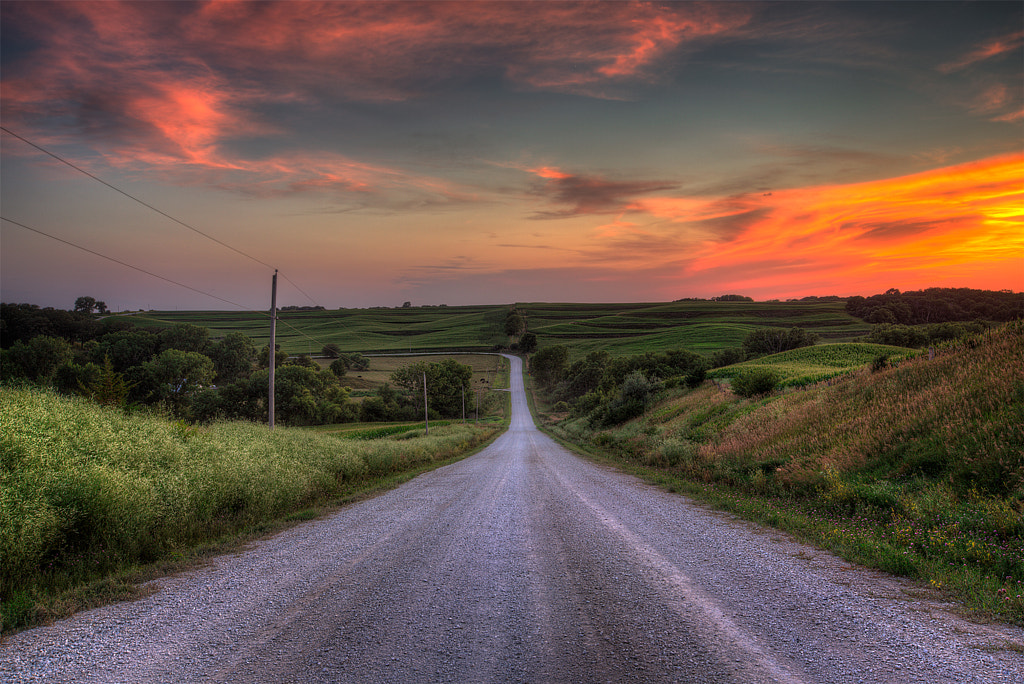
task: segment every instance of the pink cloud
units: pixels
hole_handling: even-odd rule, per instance
[[[1012,33],[992,39],[983,43],[957,60],[952,61],[939,66],[939,71],[943,73],[951,73],[965,68],[979,62],[1011,52],[1019,50],[1024,46],[1024,31],[1017,31]]]
[[[513,3],[211,2],[192,4],[84,1],[21,4],[14,17],[39,45],[30,58],[4,66],[3,105],[6,121],[45,130],[52,119],[86,133],[109,162],[123,167],[148,163],[175,177],[208,180],[213,173],[254,176],[258,191],[271,186],[277,191],[340,188],[367,191],[378,185],[426,188],[452,196],[459,193],[436,179],[412,178],[397,171],[364,165],[340,155],[318,155],[323,163],[296,164],[296,154],[283,152],[259,159],[244,157],[227,143],[254,137],[272,138],[283,132],[262,113],[269,104],[299,101],[313,107],[332,98],[385,101],[416,98],[439,79],[457,80],[495,71],[522,88],[598,94],[603,84],[650,78],[658,60],[687,41],[728,32],[748,21],[746,10],[731,6],[567,3]]]

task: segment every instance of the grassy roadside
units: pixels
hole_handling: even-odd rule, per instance
[[[42,391],[1,389],[0,394],[0,553],[0,620],[4,633],[66,616],[83,609],[141,595],[140,582],[202,563],[205,559],[347,503],[396,486],[425,471],[462,459],[489,444],[509,422],[507,409],[500,421],[432,426],[429,437],[420,429],[405,429],[397,434],[359,440],[297,428],[280,428],[271,433],[265,427],[247,423],[221,423],[200,429],[150,416],[130,415]]]
[[[853,562],[911,578],[961,604],[977,619],[996,619],[1024,626],[1024,365],[1024,329],[1013,325],[937,351],[934,361],[921,356],[873,373],[866,369],[834,383],[752,400],[741,399],[708,384],[691,391],[679,389],[664,392],[641,418],[607,429],[594,429],[582,418],[550,413],[542,401],[539,424],[553,437],[587,456],[612,463],[647,480],[748,519],[791,532],[799,539],[832,551]]]

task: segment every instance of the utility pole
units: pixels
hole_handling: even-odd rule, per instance
[[[463,425],[466,421],[465,406],[465,386],[463,385],[461,389],[462,391],[462,421]]]
[[[426,376],[424,371],[423,376],[423,383],[425,415],[425,436],[429,436],[429,419],[428,414],[427,393]]]
[[[275,424],[275,377],[276,355],[276,322],[277,318],[276,301],[277,279],[277,270],[276,268],[272,281],[271,331],[268,351],[269,369],[268,417],[269,429],[273,431]]]

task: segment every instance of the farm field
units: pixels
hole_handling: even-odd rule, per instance
[[[845,301],[816,302],[742,302],[687,301],[659,304],[518,304],[527,319],[529,330],[537,335],[540,346],[563,344],[570,346],[573,356],[582,356],[592,351],[603,350],[617,356],[684,348],[697,353],[710,354],[720,349],[738,346],[752,330],[762,327],[801,327],[820,336],[826,342],[850,341],[868,333],[871,326],[845,313]]]
[[[318,354],[325,343],[338,344],[342,352],[382,353],[395,352],[463,350],[488,351],[508,341],[501,328],[508,306],[490,305],[455,307],[419,307],[384,309],[355,309],[278,312],[277,341],[281,349],[291,354]],[[267,312],[192,311],[184,312],[154,311],[132,315],[131,319],[139,326],[159,327],[182,323],[190,323],[208,328],[214,339],[235,331],[245,333],[260,347],[269,342],[270,318]]]
[[[869,332],[871,326],[847,314],[842,301],[734,302],[698,301],[624,304],[516,303],[526,319],[528,330],[537,335],[540,347],[561,344],[569,346],[575,358],[600,349],[619,356],[681,348],[704,354],[739,345],[751,330],[767,326],[804,328],[819,335],[824,342],[850,342]],[[510,305],[487,306],[350,309],[327,311],[280,311],[277,340],[285,352],[317,354],[325,343],[337,343],[343,352],[382,353],[429,351],[489,351],[510,341],[503,331],[503,322]],[[247,334],[260,346],[269,340],[269,317],[264,312],[192,312],[147,312],[130,316],[140,326],[165,326],[185,322],[208,327],[215,339],[235,330]]]
[[[470,366],[473,370],[472,383],[474,388],[488,388],[503,387],[507,385],[507,364],[502,357],[495,354],[436,354],[414,355],[403,354],[399,355],[369,355],[370,367],[365,370],[351,370],[342,380],[342,384],[354,388],[352,398],[356,400],[363,396],[371,394],[377,388],[390,381],[391,374],[402,367],[424,361],[434,363],[450,358],[461,364]],[[332,359],[316,359],[318,364],[326,369],[330,364]],[[504,366],[505,372],[501,373]]]
[[[708,371],[708,377],[718,379],[729,378],[746,369],[759,368],[769,369],[779,376],[779,387],[807,385],[836,377],[865,366],[880,356],[885,356],[891,363],[918,353],[901,347],[864,343],[834,343],[796,349]]]

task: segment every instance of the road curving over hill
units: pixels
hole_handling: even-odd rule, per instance
[[[757,682],[1021,682],[1024,671],[1024,629],[968,623],[908,583],[850,565],[830,555],[573,456],[535,429],[527,409],[519,359],[512,358],[512,419],[510,429],[481,454],[420,476],[395,490],[286,531],[202,569],[157,581],[158,591],[143,600],[104,607],[10,637],[0,647],[0,680],[7,682]]]

